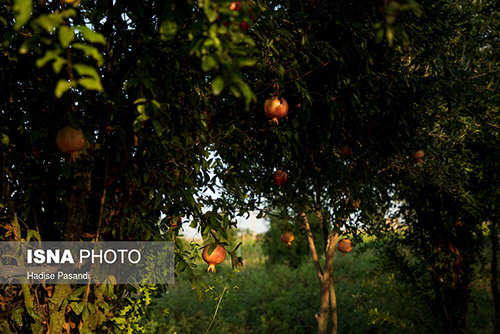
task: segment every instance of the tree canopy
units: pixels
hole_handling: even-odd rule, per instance
[[[0,2],[0,136],[2,176],[2,240],[175,240],[177,272],[188,270],[200,295],[204,285],[195,278],[193,260],[199,255],[198,244],[188,248],[179,240],[183,223],[199,230],[203,236],[224,244],[235,266],[240,263],[228,234],[237,216],[256,210],[281,218],[289,229],[305,228],[323,294],[318,319],[319,333],[326,333],[329,315],[336,329],[336,306],[331,263],[336,241],[343,235],[361,242],[360,233],[380,234],[391,230],[386,222],[387,214],[403,217],[409,229],[403,234],[390,232],[393,260],[405,272],[412,270],[396,250],[399,244],[410,248],[426,262],[439,252],[430,270],[418,265],[435,285],[433,292],[459,296],[444,307],[458,306],[451,317],[443,307],[444,328],[451,332],[463,330],[472,263],[478,260],[483,221],[498,221],[498,87],[498,5],[493,1],[384,1],[355,3],[351,1],[197,1],[111,0],[57,1],[7,0]],[[63,332],[65,310],[59,307],[70,297],[83,303],[83,290],[56,286],[54,294],[22,286],[24,302],[16,312],[26,312],[34,320],[31,328],[41,331],[44,318],[53,332]],[[118,286],[115,291],[98,289],[84,298],[109,305],[72,313],[85,331],[113,329],[109,304],[120,303]],[[59,130],[69,125],[84,132],[86,143],[76,160],[59,150],[55,140]],[[264,102],[272,96],[288,101],[288,116],[272,123],[264,114]],[[2,318],[1,329],[8,333],[27,325],[17,319]],[[288,180],[280,186],[272,180],[276,169],[287,172]],[[16,300],[18,287],[10,286],[4,297]],[[416,159],[412,154],[423,149],[424,157]],[[35,293],[40,297],[39,303],[28,302]],[[424,289],[433,284],[418,284]],[[49,311],[42,307],[50,301]]]

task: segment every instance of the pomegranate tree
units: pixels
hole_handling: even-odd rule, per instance
[[[266,100],[264,104],[264,111],[266,116],[271,118],[271,122],[278,124],[278,119],[284,118],[283,117],[287,116],[288,110],[289,109],[288,104],[286,100],[276,96]]]
[[[353,249],[351,242],[349,239],[343,238],[344,239],[340,239],[337,245],[337,249],[345,255],[347,253],[351,252]]]
[[[281,239],[283,243],[287,244],[287,246],[291,246],[292,241],[295,239],[294,235],[292,231],[286,230],[281,235]]]
[[[202,256],[203,260],[209,265],[207,269],[208,272],[216,272],[215,265],[222,263],[225,259],[226,255],[226,250],[219,244],[217,244],[217,245],[209,255],[209,251],[213,244],[210,245],[206,246],[203,251]]]
[[[273,178],[274,180],[279,187],[287,181],[287,173],[283,171],[279,170],[278,170],[274,173]]]
[[[84,135],[81,129],[76,129],[70,126],[67,126],[58,131],[56,138],[56,143],[60,151],[70,154],[70,161],[76,161],[77,158],[79,158],[79,153],[84,147],[86,140]]]

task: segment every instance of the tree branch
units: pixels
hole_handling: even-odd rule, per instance
[[[305,228],[308,241],[309,247],[318,276],[318,277],[321,283],[322,280],[324,275],[320,264],[319,261],[318,255],[316,250],[312,233],[306,214],[305,214],[302,209],[300,213]]]

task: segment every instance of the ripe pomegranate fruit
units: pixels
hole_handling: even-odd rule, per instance
[[[76,161],[77,158],[79,158],[79,153],[83,148],[85,144],[86,140],[84,135],[81,129],[76,129],[70,126],[67,126],[58,131],[56,138],[56,143],[60,151],[64,153],[70,153],[70,161]]]
[[[343,156],[347,157],[352,155],[353,154],[353,150],[351,146],[349,144],[345,144],[340,147],[340,152]]]
[[[241,22],[240,27],[241,25],[241,28],[245,31],[249,31],[247,30],[251,27],[250,26],[249,24],[245,22]]]
[[[169,226],[173,229],[174,229],[182,224],[182,219],[179,215],[177,219],[172,218],[174,217],[169,217],[167,222],[167,226]]]
[[[230,4],[229,8],[230,10],[239,11],[242,9],[242,5],[240,1],[234,1]]]
[[[416,163],[417,163],[421,162],[423,157],[424,157],[425,153],[423,150],[420,150],[416,151],[413,155],[413,157]]]
[[[266,116],[271,118],[271,122],[278,123],[278,119],[280,119],[286,116],[289,108],[286,100],[278,97],[273,97],[266,100],[264,104],[264,111]]]
[[[287,181],[287,173],[283,171],[279,170],[278,170],[274,173],[273,178],[275,182],[276,182],[279,187]]]
[[[287,246],[291,246],[292,241],[295,239],[293,232],[286,230],[288,231],[284,231],[281,235],[281,239],[283,243],[287,244]]]
[[[340,240],[339,241],[337,245],[337,249],[345,255],[346,253],[351,252],[353,248],[350,240],[344,238]]]
[[[207,269],[208,272],[216,272],[215,265],[222,263],[225,259],[226,255],[226,250],[219,244],[218,243],[216,247],[211,254],[209,254],[209,250],[211,247],[211,245],[206,246],[203,251],[202,256],[204,261],[209,265]]]

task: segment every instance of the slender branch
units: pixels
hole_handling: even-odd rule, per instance
[[[100,234],[103,216],[103,214],[105,202],[107,190],[107,184],[109,165],[109,152],[110,151],[106,152],[105,170],[104,181],[104,187],[103,192],[101,197],[100,210],[98,222],[97,235],[96,237],[98,241],[98,239]]]
[[[222,300],[224,296],[224,294],[227,288],[230,281],[228,280],[224,288],[220,297],[215,311],[208,328],[207,329],[205,333],[205,334],[209,334],[208,333],[215,319]]]
[[[322,234],[323,240],[323,246],[325,251],[326,251],[328,243],[328,228],[324,222],[324,218],[322,214],[322,210],[320,196],[320,190],[321,188],[318,183],[316,192],[315,201],[316,201],[315,206],[315,210],[314,210],[318,220]]]
[[[302,218],[303,223],[305,227],[308,241],[309,247],[318,276],[318,277],[321,283],[322,280],[324,275],[320,264],[319,261],[318,255],[316,250],[312,233],[306,214],[301,210],[300,214]]]
[[[323,67],[327,66],[329,63],[328,61],[320,64],[319,64],[307,72],[300,76],[292,80],[284,82],[284,84],[291,83],[301,79],[306,76],[308,75],[317,69],[322,66]]]
[[[335,250],[335,245],[338,239],[338,234],[334,231],[332,231],[329,236],[328,244],[326,249],[325,252],[325,278],[326,280],[326,276],[331,276],[333,265],[333,258]]]

